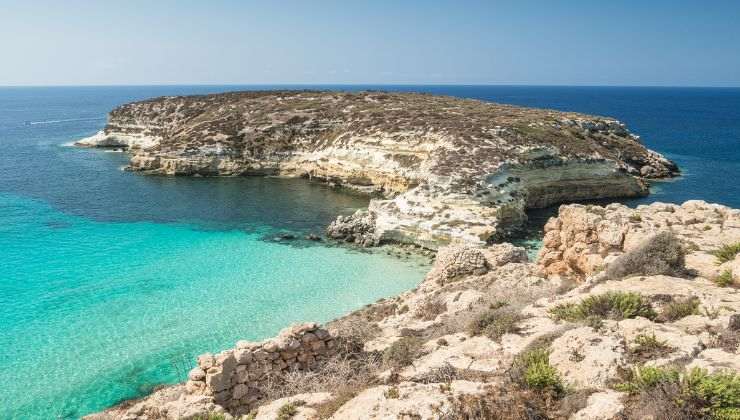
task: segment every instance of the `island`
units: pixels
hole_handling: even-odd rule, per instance
[[[582,200],[641,196],[649,193],[647,180],[674,177],[679,171],[675,164],[645,146],[618,120],[575,113],[526,108],[429,94],[373,92],[265,91],[157,98],[124,105],[113,110],[103,131],[75,143],[79,146],[124,148],[133,153],[128,170],[149,174],[180,176],[218,176],[277,175],[316,179],[377,196],[366,211],[337,221],[329,230],[332,237],[368,246],[386,242],[408,243],[434,250],[452,243],[484,244],[506,238],[526,221],[526,210]]]

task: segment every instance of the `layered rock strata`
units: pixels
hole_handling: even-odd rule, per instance
[[[373,229],[358,236],[352,230],[346,239],[366,244],[392,241],[411,243],[433,249],[454,242],[480,245],[506,234],[526,220],[524,210],[573,200],[646,195],[648,191],[646,180],[677,175],[676,165],[645,147],[621,123],[613,119],[422,94],[366,92],[350,93],[280,91],[275,92],[244,92],[202,96],[166,97],[123,105],[111,111],[105,130],[76,144],[91,147],[125,147],[133,153],[129,170],[162,175],[279,175],[312,178],[386,197],[373,200],[368,208]]]

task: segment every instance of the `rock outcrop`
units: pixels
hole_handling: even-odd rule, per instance
[[[693,200],[680,205],[660,203],[639,206],[635,209],[619,204],[611,204],[605,207],[585,205],[565,205],[560,207],[558,216],[549,220],[546,225],[542,248],[539,253],[539,263],[545,273],[584,277],[604,269],[607,264],[626,252],[634,249],[647,238],[659,232],[667,231],[682,239],[690,251],[686,257],[687,266],[705,278],[714,279],[725,271],[731,272],[735,282],[740,282],[740,270],[735,270],[735,265],[740,263],[740,256],[721,264],[712,253],[723,246],[740,243],[740,210],[732,209],[725,206]]]
[[[275,92],[244,92],[202,96],[166,97],[123,105],[112,111],[105,130],[76,144],[91,147],[126,147],[133,153],[129,169],[146,173],[173,175],[280,175],[320,179],[359,191],[384,195],[385,199],[374,199],[368,208],[374,230],[357,235],[355,230],[333,230],[337,236],[366,245],[387,241],[413,243],[433,250],[456,241],[479,245],[504,236],[527,219],[523,210],[583,199],[638,196],[648,194],[646,179],[670,177],[679,173],[675,165],[660,155],[647,149],[618,121],[608,118],[420,94],[367,92],[351,93],[279,91]]]
[[[441,249],[430,272],[416,289],[379,301],[329,323],[325,331],[312,324],[290,328],[275,339],[256,344],[238,343],[236,349],[200,357],[187,383],[159,391],[140,401],[115,407],[92,419],[196,418],[207,413],[223,413],[227,419],[252,410],[247,418],[270,419],[289,414],[295,418],[368,419],[404,418],[439,419],[476,418],[485,419],[542,418],[598,419],[665,418],[666,407],[654,404],[678,404],[677,396],[655,401],[652,393],[637,397],[617,385],[629,379],[628,373],[646,366],[730,374],[740,382],[740,289],[715,282],[700,265],[709,263],[703,256],[681,276],[635,274],[613,279],[568,256],[572,247],[581,251],[589,244],[606,269],[623,253],[649,238],[651,233],[673,227],[675,240],[694,243],[685,251],[710,255],[714,266],[721,266],[711,251],[737,240],[737,210],[701,202],[687,202],[680,206],[657,204],[632,210],[622,206],[562,206],[559,217],[550,220],[548,232],[558,232],[557,239],[568,247],[544,249],[539,263],[529,262],[525,250],[506,243],[484,247],[454,246]],[[258,398],[270,371],[295,378],[306,372],[306,380],[293,380],[276,398]],[[680,409],[699,417],[706,415],[706,406],[689,407],[684,400]],[[535,370],[521,374],[522,364],[540,354]],[[584,302],[592,302],[590,310],[566,312]],[[721,408],[738,411],[730,399],[725,399]],[[639,299],[640,303],[619,303],[617,299]],[[350,340],[354,346],[335,346],[341,340]],[[364,371],[363,382],[357,383],[357,371]],[[636,224],[636,212],[642,216],[640,229]],[[322,363],[343,367],[327,370]],[[650,399],[653,406],[639,405]],[[337,348],[335,356],[326,351]],[[632,313],[641,304],[642,312]]]

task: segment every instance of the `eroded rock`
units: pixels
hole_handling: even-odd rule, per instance
[[[382,240],[409,243],[432,249],[459,242],[479,246],[508,234],[527,219],[523,210],[576,200],[647,195],[646,179],[669,177],[679,172],[674,164],[641,144],[619,121],[607,118],[414,93],[271,91],[157,98],[123,105],[111,111],[106,127],[101,132],[76,144],[87,147],[125,147],[133,153],[128,170],[165,175],[231,176],[244,175],[279,175],[319,179],[338,186],[386,197],[372,200],[368,210],[374,219],[374,235],[369,235],[353,221],[341,220],[329,231],[363,245]]]

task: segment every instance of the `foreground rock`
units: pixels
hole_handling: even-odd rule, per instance
[[[335,235],[365,245],[386,241],[407,242],[434,249],[454,241],[480,245],[493,238],[501,237],[525,221],[525,209],[584,199],[647,195],[646,179],[675,176],[677,169],[673,163],[647,149],[618,121],[607,118],[428,95],[403,93],[282,92],[246,92],[201,96],[165,97],[124,105],[112,111],[104,131],[76,143],[90,147],[126,147],[134,154],[128,169],[148,173],[175,175],[281,175],[319,179],[360,191],[385,195],[386,199],[372,200],[369,209],[371,225],[363,222],[360,234],[354,229],[333,229]]]
[[[680,205],[660,203],[638,206],[635,210],[620,204],[611,204],[605,207],[585,205],[569,205],[561,206],[558,217],[551,219],[546,225],[542,248],[539,254],[539,264],[546,273],[582,277],[595,274],[617,257],[637,247],[648,237],[662,231],[669,231],[682,240],[689,250],[686,260],[688,268],[694,270],[704,278],[713,279],[726,270],[733,272],[734,281],[740,281],[740,269],[734,270],[735,265],[740,265],[740,254],[730,261],[722,263],[712,253],[723,246],[740,243],[740,210],[732,209],[725,206],[693,200]]]
[[[327,324],[325,331],[314,324],[292,327],[275,339],[256,344],[242,343],[216,356],[202,355],[187,384],[164,389],[142,400],[125,404],[92,417],[97,419],[186,418],[213,413],[250,418],[415,419],[567,419],[718,418],[720,413],[739,414],[732,391],[740,386],[740,289],[721,285],[686,260],[682,276],[634,273],[614,279],[605,275],[626,251],[638,248],[658,232],[654,210],[672,208],[671,216],[697,223],[660,225],[666,230],[673,227],[675,241],[695,243],[684,251],[712,256],[714,265],[722,265],[710,251],[736,240],[736,210],[704,203],[690,202],[678,207],[658,204],[639,209],[645,223],[641,241],[627,247],[623,238],[601,257],[602,270],[589,272],[577,259],[566,260],[570,245],[546,264],[529,262],[523,249],[507,243],[482,247],[456,246],[441,249],[429,274],[416,289],[375,303]],[[562,243],[601,244],[598,226],[607,226],[627,238],[636,233],[634,211],[618,206],[599,207],[563,206],[558,217],[549,222],[550,230],[563,235]],[[646,367],[687,372],[697,367],[707,374],[734,375],[734,382],[705,392],[726,392],[710,409],[680,394],[680,382],[667,383],[657,391],[629,389],[630,374]],[[267,365],[283,380],[274,386],[265,371]],[[337,353],[320,352],[320,342]],[[694,224],[711,226],[694,230]]]

